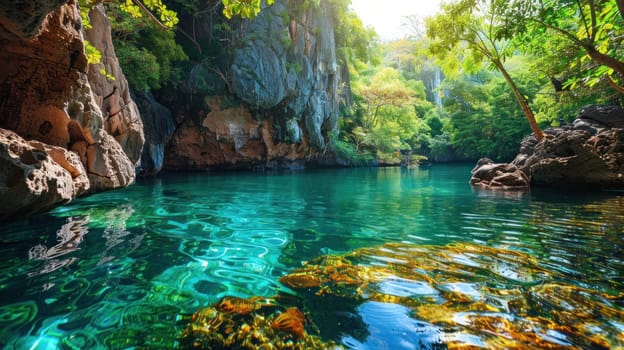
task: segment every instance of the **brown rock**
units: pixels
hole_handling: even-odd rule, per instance
[[[86,176],[86,172],[77,155],[62,148],[48,145],[35,141],[27,141],[12,131],[0,129],[0,161],[3,165],[0,169],[0,220],[12,219],[18,216],[28,215],[49,209],[68,202],[73,198],[83,194],[89,189],[89,182]]]
[[[522,186],[525,180],[517,171],[522,172],[527,181],[534,185],[580,189],[589,188],[624,189],[624,129],[606,125],[624,125],[624,112],[619,107],[598,106],[583,109],[580,114],[581,117],[565,127],[545,130],[546,136],[538,142],[532,135],[522,141],[520,152],[511,164],[494,164],[490,161],[480,161],[473,171],[471,184],[489,188],[493,187]]]
[[[86,77],[83,73],[87,65],[80,29],[80,18],[76,5],[64,5],[46,17],[45,24],[34,39],[26,41],[17,39],[11,40],[0,40],[0,64],[3,68],[0,77],[0,127],[16,131],[20,135],[28,139],[36,139],[45,143],[65,147],[70,141],[68,126],[69,121],[73,116],[86,131],[101,127],[101,117],[90,102]]]
[[[178,127],[168,147],[168,156],[165,160],[165,167],[172,169],[207,169],[212,167],[225,168],[255,168],[304,159],[310,150],[305,136],[300,143],[292,144],[275,141],[272,119],[256,120],[245,106],[223,108],[221,99],[217,97],[210,97],[206,101],[211,111],[203,118],[201,127],[196,126],[192,121],[186,119],[184,123]]]
[[[529,179],[522,170],[511,164],[497,164],[486,158],[480,159],[477,165],[472,171],[472,175],[470,180],[470,184],[479,187],[487,189],[506,190],[521,190],[528,189],[529,185]]]
[[[117,58],[112,41],[110,22],[106,16],[103,6],[100,4],[92,9],[89,14],[91,28],[86,31],[86,37],[90,43],[100,50],[102,57],[100,64],[88,66],[88,78],[97,104],[101,109],[104,121],[104,126],[107,132],[117,140],[130,160],[135,164],[139,161],[145,140],[143,132],[143,126],[137,106],[130,96],[128,83],[122,71]],[[101,68],[116,79],[110,80],[100,72]]]
[[[80,15],[75,0],[60,6],[54,1],[47,5],[35,6],[39,1],[35,0],[30,7],[23,2],[0,2],[0,115],[0,128],[11,130],[25,139],[34,151],[26,150],[20,153],[20,163],[16,166],[15,157],[0,158],[0,169],[6,168],[8,181],[14,189],[11,196],[0,199],[2,207],[12,200],[16,192],[30,190],[31,196],[40,195],[41,200],[27,199],[26,203],[37,202],[34,209],[20,209],[19,213],[34,212],[66,201],[89,190],[104,190],[129,185],[134,179],[134,166],[139,160],[143,143],[142,125],[136,106],[129,96],[127,84],[118,65],[110,38],[110,27],[100,7],[91,12],[92,28],[89,39],[101,50],[105,69],[116,77],[114,81],[109,81],[99,73],[99,67],[87,67]],[[45,175],[33,175],[38,182],[34,185],[28,176],[15,176],[25,164],[45,168]],[[46,180],[59,170],[67,175],[58,175],[58,181]],[[38,20],[42,12],[57,8],[45,16],[45,20]],[[35,30],[32,25],[44,23]],[[26,40],[31,34],[36,36]],[[23,18],[25,23],[18,23]]]
[[[526,162],[533,184],[560,187],[574,187],[579,188],[583,186],[590,187],[617,188],[624,187],[624,183],[621,179],[623,171],[624,152],[622,152],[624,144],[624,129],[598,129],[597,133],[593,136],[584,131],[573,130],[569,132],[565,132],[546,138],[536,145],[534,153]]]
[[[92,189],[94,191],[101,191],[109,189],[123,187],[132,183],[135,179],[134,164],[127,156],[119,144],[113,137],[102,130],[98,143],[89,145],[86,151],[87,165],[87,170]]]

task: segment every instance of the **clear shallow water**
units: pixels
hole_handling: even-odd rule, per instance
[[[470,166],[453,165],[411,170],[397,168],[328,170],[269,174],[167,175],[155,180],[142,180],[129,188],[88,197],[47,214],[10,224],[0,224],[0,345],[9,349],[104,348],[172,348],[178,344],[177,338],[184,325],[180,319],[227,296],[248,297],[298,293],[280,283],[279,278],[319,255],[348,253],[361,248],[373,248],[388,243],[431,249],[429,255],[440,256],[444,266],[433,274],[446,282],[440,285],[400,274],[379,284],[379,294],[418,300],[418,307],[406,302],[392,302],[380,297],[338,308],[318,303],[313,318],[323,335],[351,348],[388,349],[413,348],[457,338],[474,346],[492,346],[478,331],[464,332],[466,310],[455,310],[453,323],[437,324],[419,297],[441,304],[436,291],[446,289],[468,296],[473,301],[488,297],[489,279],[501,290],[527,289],[541,301],[545,315],[533,315],[563,323],[561,313],[548,313],[553,303],[573,310],[586,304],[542,298],[541,286],[556,283],[610,296],[600,306],[609,310],[606,316],[588,327],[588,337],[604,336],[614,345],[624,346],[623,300],[624,280],[624,197],[616,193],[589,195],[535,191],[530,194],[496,194],[472,190],[467,184]],[[488,266],[477,260],[476,255],[498,254],[485,248],[506,249],[523,254]],[[560,330],[542,334],[559,346],[583,345]],[[385,257],[374,250],[368,265],[388,264],[396,255]],[[533,256],[541,272],[526,272],[526,256]],[[452,244],[485,247],[472,253],[447,247]],[[508,319],[515,320],[515,308],[500,308]],[[462,271],[461,278],[446,278],[444,272],[459,275],[454,269]],[[443,262],[451,255],[453,263]]]

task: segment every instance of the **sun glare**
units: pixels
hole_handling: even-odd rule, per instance
[[[410,21],[408,17],[414,16],[421,19],[434,14],[438,11],[441,0],[429,0],[425,1],[421,0],[416,1],[412,0],[388,0],[384,1],[372,0],[352,0],[352,8],[367,26],[372,26],[379,35],[382,40],[398,39],[412,33],[409,25]]]

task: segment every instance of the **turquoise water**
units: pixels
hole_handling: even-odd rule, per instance
[[[289,173],[171,174],[152,180],[141,180],[129,188],[86,197],[47,214],[9,224],[0,224],[0,346],[10,349],[174,348],[187,316],[225,296],[249,297],[299,293],[281,284],[278,278],[302,266],[303,262],[325,254],[341,254],[391,243],[437,250],[456,244],[505,249],[535,257],[540,269],[539,281],[526,282],[515,272],[524,261],[506,261],[508,271],[496,283],[498,288],[515,290],[555,282],[610,296],[600,304],[613,311],[588,327],[588,338],[603,336],[612,345],[624,346],[623,300],[624,282],[624,197],[616,193],[568,194],[536,190],[529,194],[480,192],[467,185],[470,167],[462,165],[436,166],[426,169],[393,168],[320,170]],[[421,319],[411,305],[371,299],[341,310],[319,303],[311,313],[322,335],[350,348],[393,349],[425,347],[447,341],[465,330],[441,325]],[[381,285],[383,294],[410,298],[430,293],[430,284],[399,279]],[[487,282],[469,274],[467,279],[453,282],[453,287],[477,300]],[[551,341],[561,346],[580,345],[562,329],[548,333]],[[473,330],[467,343],[487,347],[487,336]],[[544,315],[564,324],[561,313]],[[469,260],[456,258],[457,265],[472,266]],[[507,308],[507,317],[518,317],[513,308]]]

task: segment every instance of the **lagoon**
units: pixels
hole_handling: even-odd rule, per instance
[[[88,196],[47,213],[16,222],[0,224],[0,346],[10,349],[115,349],[134,348],[167,349],[181,346],[180,335],[194,312],[228,297],[246,298],[285,295],[297,299],[306,314],[306,321],[321,337],[349,349],[387,349],[442,348],[453,344],[481,347],[624,347],[624,194],[598,192],[568,193],[537,189],[529,193],[483,192],[468,186],[469,165],[436,165],[419,169],[391,168],[331,169],[267,173],[216,173],[166,174],[154,179],[141,179],[129,188]],[[349,296],[335,291],[330,283],[322,294],[317,290],[298,290],[279,281],[281,277],[304,267],[303,263],[324,255],[344,256],[357,268],[358,279],[373,276]]]

